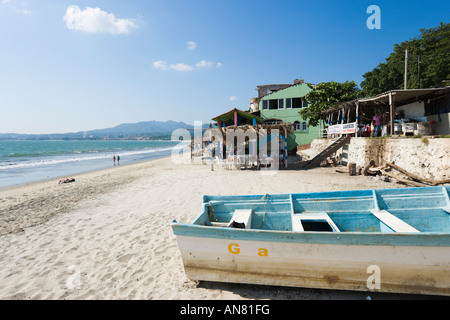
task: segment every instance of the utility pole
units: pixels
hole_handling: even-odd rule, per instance
[[[405,52],[405,67],[404,84],[404,88],[406,91],[408,84],[407,86],[408,76],[408,49],[406,49]]]
[[[419,90],[421,86],[420,84],[421,68],[421,55],[416,56],[418,57],[418,75],[417,86]]]

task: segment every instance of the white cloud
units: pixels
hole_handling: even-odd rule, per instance
[[[198,44],[192,41],[189,41],[186,43],[187,47],[188,50],[192,50],[196,49],[197,45]]]
[[[203,61],[198,62],[196,65],[197,67],[202,68],[206,67],[209,68],[213,66],[213,62],[209,61],[201,60]]]
[[[158,61],[153,62],[153,66],[157,69],[164,70],[168,70],[169,68],[169,67],[165,61],[160,60]]]
[[[164,61],[161,60],[153,62],[154,69],[155,68],[161,70],[169,70],[169,69],[181,72],[188,71],[192,71],[193,69],[193,67],[189,65],[182,63],[173,64],[169,65]]]
[[[230,96],[229,100],[232,101],[238,100],[237,99],[237,97],[235,96]]]
[[[184,72],[185,71],[192,71],[193,69],[193,67],[189,65],[182,63],[178,63],[176,64],[170,65],[170,68],[176,71]]]
[[[63,19],[66,23],[67,28],[73,30],[79,30],[91,33],[99,33],[122,34],[130,33],[132,29],[137,27],[137,26],[132,19],[117,19],[114,14],[103,11],[99,8],[86,7],[83,11],[77,5],[72,5],[67,8]]]
[[[221,62],[217,62],[215,65],[214,62],[210,61],[202,60],[196,64],[196,67],[201,68],[211,68],[215,66],[217,68],[219,68],[223,66]]]
[[[13,9],[15,11],[19,13],[27,15],[31,15],[33,13],[32,10],[26,9],[27,5],[27,2],[25,1],[13,0],[2,0],[0,3],[2,5],[6,5]]]
[[[180,71],[178,72],[193,71],[194,67],[188,64],[182,63],[170,64],[170,65],[166,62],[162,60],[158,60],[158,61],[153,62],[153,67],[156,69],[162,70],[164,71],[169,70]],[[210,61],[203,60],[195,64],[195,67],[199,69],[202,68],[212,68],[215,64],[211,61]],[[220,62],[216,64],[216,67],[221,67],[222,65]]]

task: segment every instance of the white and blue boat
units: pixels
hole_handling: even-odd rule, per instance
[[[174,220],[171,225],[178,243],[187,277],[196,280],[317,288],[442,295],[450,295],[450,186],[437,187],[365,190],[271,195],[221,196],[204,196],[201,214],[190,224],[182,224]]]

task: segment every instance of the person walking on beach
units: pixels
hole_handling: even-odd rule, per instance
[[[121,156],[117,155],[117,164],[120,165],[119,160],[120,162],[120,157]]]
[[[114,154],[113,159],[114,167],[116,165],[115,160],[116,162],[116,157]]]

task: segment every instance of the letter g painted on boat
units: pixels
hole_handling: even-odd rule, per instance
[[[228,246],[228,251],[232,254],[239,254],[240,252],[239,245],[236,243],[230,243]]]

